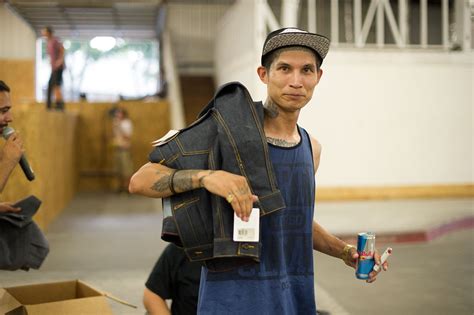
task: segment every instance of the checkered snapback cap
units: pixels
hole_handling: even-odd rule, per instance
[[[307,47],[313,50],[321,57],[321,61],[325,58],[328,52],[330,44],[330,40],[326,37],[318,34],[312,33],[293,27],[289,27],[276,30],[268,34],[263,46],[261,61],[263,63],[266,56],[271,52],[279,48],[294,46],[300,46]]]

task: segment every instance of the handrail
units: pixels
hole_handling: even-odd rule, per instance
[[[259,4],[255,6],[257,16],[261,17],[262,28],[267,32],[283,26],[298,26],[307,28],[310,32],[317,32],[330,36],[332,46],[350,46],[358,48],[371,47],[373,43],[379,48],[393,48],[393,43],[400,49],[420,48],[425,49],[463,50],[471,51],[471,26],[470,11],[474,9],[474,4],[464,0],[454,1],[442,0],[440,4],[431,4],[426,0],[413,1],[403,0],[373,0],[367,1],[353,0],[352,4],[340,5],[340,0],[332,0],[328,2],[317,2],[313,0],[281,0],[281,16],[279,21],[266,0],[259,0]],[[298,14],[301,10],[305,10],[305,21],[298,21]],[[330,20],[324,19],[324,23],[319,23],[319,30],[317,19],[326,16],[330,16]],[[389,30],[393,40],[386,37],[385,26]],[[429,38],[436,38],[437,43],[430,43]],[[341,9],[344,13],[344,20],[340,21]],[[417,9],[419,13],[418,19],[414,19]],[[439,19],[439,23],[433,23],[434,19]],[[409,32],[412,28],[411,39]],[[418,36],[414,33],[418,31]],[[371,35],[374,30],[375,34]]]

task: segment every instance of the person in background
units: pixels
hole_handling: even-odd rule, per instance
[[[2,192],[7,182],[10,175],[15,167],[18,163],[24,151],[23,142],[19,134],[16,132],[10,135],[1,149],[0,154],[0,193]],[[0,134],[3,134],[4,129],[13,121],[11,110],[12,106],[10,95],[10,89],[4,82],[0,80]],[[12,203],[8,202],[0,202],[0,212],[17,212],[21,209],[12,206]]]
[[[131,149],[131,139],[133,131],[133,125],[128,116],[128,112],[124,109],[117,106],[113,112],[113,141],[115,160],[115,168],[119,183],[118,192],[128,192],[128,187],[131,176],[133,172],[133,166],[130,149]]]
[[[52,93],[54,93],[55,103],[55,108],[58,110],[64,110],[64,103],[62,94],[61,87],[63,80],[63,71],[65,67],[64,55],[64,48],[62,44],[57,37],[54,36],[54,31],[49,25],[43,29],[41,33],[47,40],[47,52],[50,58],[51,68],[51,73],[50,78],[48,83],[47,96],[47,109],[52,109]]]
[[[173,244],[169,244],[165,249],[159,258],[150,274],[144,291],[143,302],[146,309],[149,315],[163,315],[167,314],[178,315],[189,315],[196,314],[197,310],[198,297],[201,268],[201,264],[194,262],[190,262],[182,249]],[[166,302],[165,299],[172,299],[171,311]]]

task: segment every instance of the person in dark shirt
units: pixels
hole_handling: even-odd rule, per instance
[[[143,301],[145,307],[149,315],[161,315],[165,314],[180,315],[189,315],[197,313],[197,307],[201,267],[199,263],[189,261],[182,249],[170,243],[165,249],[159,258],[150,274],[145,286]],[[165,300],[171,298],[171,313]]]

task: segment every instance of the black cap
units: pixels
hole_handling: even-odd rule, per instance
[[[316,52],[321,57],[321,64],[328,52],[330,44],[330,40],[326,37],[318,34],[312,33],[293,27],[288,27],[276,30],[268,34],[263,46],[261,61],[263,66],[264,59],[270,52],[283,47],[300,46],[309,48]]]

